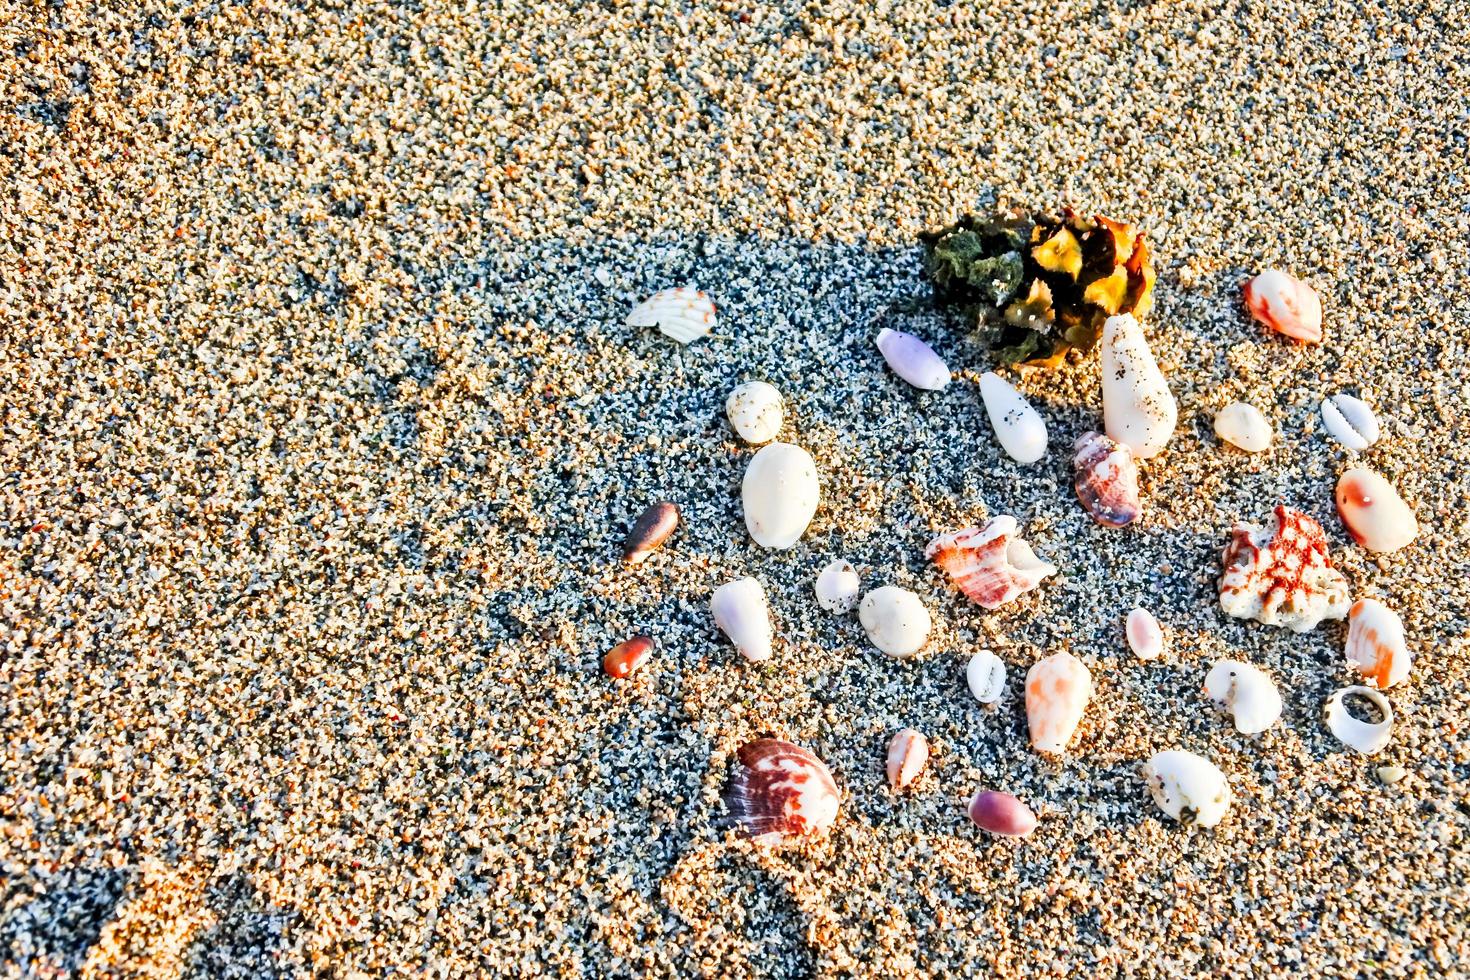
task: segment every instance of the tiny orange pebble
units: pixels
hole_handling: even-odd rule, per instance
[[[603,671],[612,679],[621,679],[629,676],[651,657],[655,649],[654,641],[646,635],[638,635],[613,647],[603,658]]]

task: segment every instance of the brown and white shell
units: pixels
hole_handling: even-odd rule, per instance
[[[1284,626],[1296,632],[1307,632],[1324,619],[1342,619],[1347,614],[1351,592],[1346,578],[1330,564],[1324,531],[1314,519],[1292,508],[1276,506],[1274,523],[1269,528],[1237,523],[1223,555],[1224,571],[1218,588],[1222,611],[1237,618],[1250,618],[1267,625]]]
[[[1086,432],[1074,444],[1074,486],[1079,500],[1087,511],[1100,523],[1109,527],[1122,527],[1137,519],[1141,512],[1138,468],[1128,447],[1099,432]]]
[[[640,634],[618,644],[607,653],[603,660],[603,669],[607,676],[616,679],[622,679],[631,675],[653,656],[656,646],[654,642],[649,636]]]
[[[1360,599],[1352,607],[1349,614],[1349,626],[1345,651],[1350,663],[1362,676],[1365,683],[1379,689],[1386,689],[1407,679],[1412,669],[1412,657],[1407,645],[1401,619],[1392,609],[1373,599]]]
[[[1037,587],[1043,579],[1056,573],[1057,567],[1038,558],[1027,542],[1016,537],[1017,523],[1013,517],[1001,514],[985,524],[939,535],[931,541],[925,555],[949,575],[961,591],[983,608],[994,609]]]
[[[723,798],[730,815],[743,832],[760,843],[781,845],[825,835],[834,823],[840,807],[840,793],[826,765],[810,751],[785,740],[766,738],[747,743],[738,749],[736,764],[725,785]]]
[[[672,535],[678,526],[680,514],[676,505],[666,501],[660,501],[649,506],[635,522],[624,541],[623,548],[624,561],[632,566],[638,564],[646,559]]]

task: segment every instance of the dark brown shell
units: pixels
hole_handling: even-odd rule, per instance
[[[835,820],[840,806],[840,793],[826,765],[811,752],[792,743],[777,739],[760,739],[743,745],[737,752],[737,763],[726,784],[723,796],[730,816],[747,835],[764,843],[785,844],[800,838],[824,836]]]
[[[634,524],[623,544],[624,559],[629,564],[638,564],[644,560],[670,537],[679,524],[679,509],[672,503],[660,501],[647,508]]]

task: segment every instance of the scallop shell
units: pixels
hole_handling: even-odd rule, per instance
[[[923,734],[913,729],[906,728],[896,733],[889,745],[886,760],[887,777],[891,787],[896,790],[904,788],[917,779],[927,763],[930,752],[929,743]]]
[[[1337,393],[1321,402],[1321,413],[1324,425],[1330,435],[1346,448],[1358,451],[1366,450],[1380,439],[1380,428],[1375,415],[1367,404],[1354,396]]]
[[[1377,690],[1363,686],[1349,686],[1334,693],[1325,706],[1324,716],[1329,729],[1338,740],[1349,747],[1365,755],[1375,754],[1387,746],[1390,740],[1394,716],[1388,699]],[[1382,715],[1379,722],[1370,722],[1359,719],[1350,714],[1344,702],[1349,695],[1358,695],[1372,702]]]
[[[731,816],[744,833],[761,843],[779,846],[825,835],[837,817],[841,801],[840,793],[826,765],[810,751],[784,740],[761,739],[746,744],[738,750],[736,764],[724,788],[723,799]]]
[[[739,386],[733,390],[726,400],[726,413],[731,426],[744,442],[754,445],[768,443],[778,435],[784,420],[784,410],[782,398],[778,390],[767,382],[753,381]]]
[[[943,361],[928,344],[917,337],[900,331],[885,328],[879,332],[876,342],[878,349],[891,369],[903,379],[918,388],[930,390],[940,390],[947,386],[951,378],[951,373]]]
[[[1284,271],[1269,268],[1246,284],[1243,291],[1244,300],[1251,315],[1265,326],[1292,339],[1312,344],[1320,344],[1323,338],[1321,301],[1316,292],[1304,283]]]
[[[716,623],[747,660],[758,661],[769,659],[772,655],[772,629],[766,596],[762,584],[754,578],[747,577],[719,586],[711,596],[711,609]]]
[[[1336,504],[1341,519],[1356,542],[1369,551],[1387,553],[1399,550],[1411,543],[1417,536],[1419,528],[1414,513],[1388,481],[1376,472],[1362,468],[1353,468],[1342,474],[1336,487]]]
[[[858,573],[850,562],[837,558],[824,567],[815,580],[814,589],[819,605],[828,612],[839,613],[848,612],[856,606],[860,592],[861,584]]]
[[[1016,537],[1017,523],[1013,517],[1001,514],[985,524],[939,535],[926,547],[926,556],[948,573],[960,590],[983,608],[994,609],[1037,587],[1043,579],[1056,573],[1056,567],[1039,559],[1027,543]]]
[[[1204,693],[1221,709],[1231,713],[1236,730],[1243,734],[1256,734],[1266,730],[1279,719],[1283,709],[1282,701],[1275,685],[1267,673],[1249,664],[1227,659],[1214,664],[1204,680]]]
[[[657,327],[661,333],[684,345],[709,334],[716,324],[716,311],[714,303],[703,291],[691,286],[663,290],[652,295],[632,309],[625,320],[626,325],[637,327]]]
[[[1074,460],[1074,489],[1083,506],[1099,523],[1109,527],[1122,527],[1137,519],[1141,512],[1138,482],[1138,470],[1129,448],[1100,433],[1087,431],[1076,441]]]
[[[604,657],[602,667],[607,676],[616,679],[626,678],[641,667],[655,652],[655,642],[647,635],[637,635],[613,647]]]
[[[969,660],[966,670],[966,680],[969,691],[979,703],[989,705],[998,701],[1004,694],[1007,673],[1005,664],[999,657],[989,650],[980,650]]]
[[[1248,403],[1237,401],[1225,406],[1216,415],[1214,421],[1214,431],[1220,439],[1249,453],[1262,452],[1270,447],[1274,434],[1272,426],[1260,411]]]
[[[1036,462],[1045,454],[1048,440],[1045,423],[1026,399],[1011,385],[994,372],[986,372],[979,380],[980,392],[991,424],[1004,451],[1015,461],[1025,464]]]
[[[1036,814],[1023,802],[1010,794],[998,791],[982,790],[971,799],[967,809],[970,819],[980,828],[990,833],[1002,836],[1021,837],[1029,835],[1038,824]]]
[[[1186,826],[1213,827],[1224,817],[1232,801],[1232,795],[1224,773],[1206,758],[1187,751],[1172,750],[1156,753],[1143,767],[1143,776],[1155,802],[1164,813]]]
[[[1134,608],[1129,613],[1126,619],[1125,633],[1129,647],[1141,660],[1152,660],[1160,656],[1164,649],[1165,639],[1162,629],[1154,615],[1141,608]]]
[[[900,659],[913,656],[920,652],[926,644],[932,624],[930,614],[918,596],[912,592],[895,586],[883,586],[868,593],[863,597],[859,611],[860,622],[872,643],[885,654]]]
[[[1342,619],[1346,615],[1350,599],[1349,582],[1330,564],[1325,536],[1319,523],[1303,513],[1283,506],[1276,507],[1273,527],[1236,524],[1223,556],[1224,569],[1219,588],[1220,608],[1231,617],[1254,619],[1266,625],[1284,626],[1298,633],[1310,630],[1324,619]]]
[[[624,561],[631,565],[639,564],[647,558],[669,538],[678,526],[680,515],[678,508],[672,503],[662,501],[650,505],[635,522],[623,544]]]
[[[790,548],[802,537],[819,504],[820,489],[815,461],[807,451],[793,444],[774,442],[760,449],[752,458],[746,469],[742,485],[742,501],[746,524],[751,537],[763,547],[778,550]]]
[[[1173,433],[1177,419],[1177,405],[1151,352],[1141,326],[1131,314],[1122,314],[1106,319],[1102,333],[1100,359],[1105,429],[1110,438],[1129,447],[1136,459],[1150,458],[1163,449]]]
[[[1065,652],[1059,652],[1037,662],[1029,669],[1026,680],[1026,706],[1032,748],[1043,753],[1062,753],[1073,736],[1080,722],[1092,691],[1091,673],[1079,659]]]
[[[1407,679],[1412,669],[1412,657],[1407,645],[1400,617],[1386,605],[1373,599],[1361,599],[1354,604],[1349,613],[1349,625],[1345,651],[1349,661],[1363,677],[1366,684],[1385,690]]]

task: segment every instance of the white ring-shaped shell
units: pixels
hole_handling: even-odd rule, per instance
[[[1353,685],[1342,689],[1334,693],[1327,703],[1324,713],[1328,727],[1336,738],[1349,747],[1365,755],[1372,755],[1386,747],[1390,739],[1393,720],[1393,714],[1388,699],[1377,690],[1365,686]],[[1383,715],[1382,720],[1376,723],[1363,721],[1350,714],[1343,701],[1349,695],[1359,695],[1372,702]]]
[[[978,702],[988,705],[997,702],[1004,693],[1006,681],[1006,668],[1004,662],[990,650],[981,650],[973,656],[967,664],[966,673],[967,686]]]

